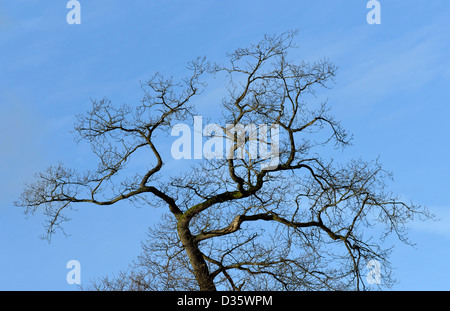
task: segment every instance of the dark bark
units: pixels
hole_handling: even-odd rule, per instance
[[[189,229],[189,223],[182,220],[178,222],[177,230],[179,237],[186,252],[189,258],[190,263],[192,267],[195,278],[197,281],[201,291],[216,291],[216,287],[205,260],[194,237],[191,233]]]

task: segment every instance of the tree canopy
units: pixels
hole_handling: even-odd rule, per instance
[[[110,290],[355,290],[367,289],[366,276],[363,272],[369,260],[378,260],[382,269],[382,286],[390,286],[392,282],[389,260],[390,249],[383,244],[385,238],[392,235],[407,243],[406,224],[417,216],[428,216],[426,210],[418,205],[403,202],[395,195],[385,189],[392,174],[384,169],[378,160],[365,161],[361,159],[340,163],[329,156],[329,147],[344,148],[350,144],[351,137],[333,117],[327,101],[308,100],[320,89],[330,87],[336,75],[337,66],[325,58],[312,63],[291,61],[287,52],[294,47],[295,32],[288,31],[279,35],[267,35],[260,41],[228,54],[228,60],[225,64],[212,63],[203,57],[188,63],[187,76],[179,81],[156,74],[142,85],[144,95],[139,105],[113,105],[109,99],[94,100],[91,110],[78,116],[76,130],[78,140],[88,142],[98,159],[97,168],[81,172],[58,164],[37,175],[35,181],[27,185],[16,204],[30,214],[40,210],[47,216],[46,231],[48,239],[67,219],[64,213],[76,204],[111,205],[124,200],[138,201],[148,206],[163,206],[168,211],[159,224],[150,230],[148,240],[143,243],[143,253],[129,269],[115,277],[101,279],[93,284],[93,289]],[[155,141],[159,135],[170,133],[177,123],[190,123],[195,115],[194,99],[202,94],[213,75],[225,75],[227,95],[221,102],[223,134],[229,125],[250,124],[275,126],[279,129],[278,158],[277,164],[268,168],[263,165],[267,158],[236,155],[255,140],[262,145],[269,141],[247,132],[243,141],[234,141],[230,157],[203,159],[186,172],[176,175],[167,175],[161,148]],[[150,154],[148,165],[131,176],[122,174],[131,157],[141,151]]]

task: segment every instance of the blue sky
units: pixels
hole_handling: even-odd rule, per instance
[[[75,143],[71,133],[76,115],[88,110],[91,99],[107,97],[117,104],[137,102],[141,96],[140,83],[157,71],[168,74],[182,75],[187,61],[203,55],[218,61],[235,48],[260,40],[265,33],[279,33],[292,29],[299,29],[298,46],[290,58],[309,61],[326,57],[339,66],[335,87],[317,95],[328,98],[334,114],[355,137],[354,146],[346,151],[352,157],[373,159],[379,156],[385,168],[394,172],[395,178],[389,189],[405,198],[426,206],[442,220],[438,222],[412,223],[410,238],[417,243],[415,249],[398,243],[392,257],[395,276],[399,282],[393,290],[450,290],[450,181],[449,102],[450,86],[450,3],[446,0],[415,1],[381,0],[381,25],[368,25],[366,0],[230,1],[209,0],[205,1],[81,0],[81,25],[67,25],[66,0],[0,0],[0,277],[0,290],[76,290],[66,282],[66,263],[73,258],[81,262],[82,285],[93,278],[109,275],[125,268],[140,253],[140,243],[150,225],[157,221],[162,211],[135,207],[126,203],[108,207],[80,206],[65,227],[69,238],[57,233],[50,244],[37,237],[44,232],[42,216],[25,217],[12,203],[19,195],[25,182],[30,181],[35,173],[60,160],[72,168],[89,164],[88,149]],[[205,96],[213,99],[218,86],[212,84]],[[198,109],[208,112],[213,108],[205,99]]]

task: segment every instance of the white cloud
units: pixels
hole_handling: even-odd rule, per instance
[[[357,52],[349,51],[350,55],[353,55],[351,62],[342,67],[338,82],[339,86],[333,90],[333,98],[339,99],[343,104],[345,109],[354,108],[355,103],[359,104],[357,110],[377,103],[393,94],[406,93],[411,93],[420,89],[434,79],[449,78],[447,69],[450,65],[446,51],[448,50],[447,29],[441,25],[435,24],[424,28],[419,31],[410,32],[400,37],[381,42],[379,41],[368,49]]]
[[[438,235],[448,239],[450,239],[450,207],[438,206],[428,208],[430,212],[436,216],[437,220],[435,221],[431,220],[423,221],[415,221],[410,224],[410,227],[412,230],[425,232]]]

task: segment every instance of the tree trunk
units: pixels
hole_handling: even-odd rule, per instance
[[[188,223],[181,224],[179,223],[177,229],[180,239],[186,251],[193,269],[195,277],[199,285],[201,291],[216,291],[215,285],[211,276],[207,265],[198,247],[198,243],[194,241],[194,238],[189,230]]]

